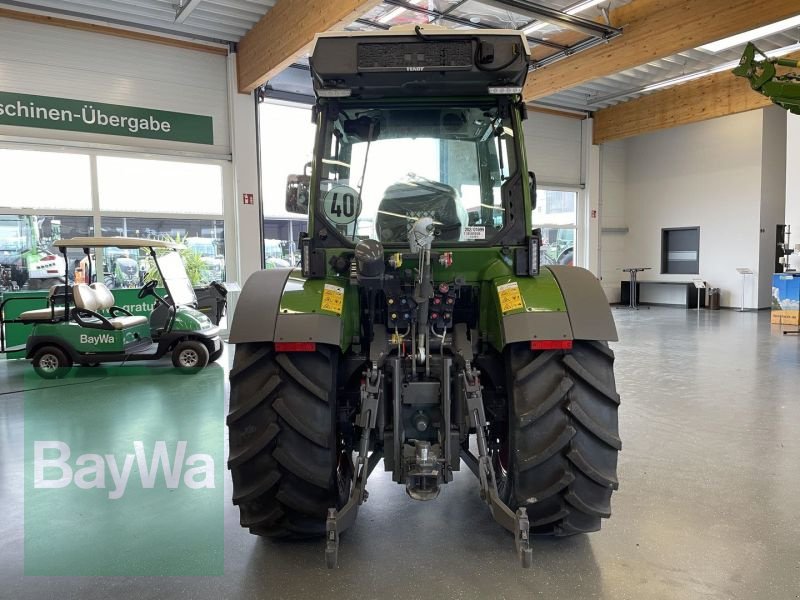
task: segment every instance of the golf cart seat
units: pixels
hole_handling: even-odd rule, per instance
[[[48,295],[48,308],[29,310],[22,313],[18,316],[18,320],[27,322],[54,321],[59,320],[64,318],[65,312],[64,306],[55,306],[59,299],[64,297],[58,295],[59,290],[63,294],[63,285],[55,285],[50,288]]]
[[[76,309],[74,313],[75,320],[82,326],[95,328],[120,330],[139,325],[148,323],[148,319],[143,316],[132,316],[121,308],[114,306],[114,297],[104,284],[95,283],[91,286],[84,284],[78,284],[74,286],[73,293]],[[112,316],[107,318],[98,313],[101,310],[108,310]],[[122,316],[115,316],[118,312],[127,313]]]

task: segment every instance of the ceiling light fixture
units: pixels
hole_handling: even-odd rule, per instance
[[[565,14],[573,15],[584,11],[599,4],[606,0],[583,0],[564,10]],[[549,23],[540,20],[539,22],[523,30],[526,35],[542,29],[546,27]]]
[[[698,47],[700,49],[715,53],[744,44],[750,41],[757,40],[765,37],[800,25],[800,15],[796,16],[732,36]]]
[[[407,9],[403,7],[399,7],[390,11],[377,19],[377,22],[385,24],[392,20],[404,12]],[[409,4],[415,5],[419,5],[422,0],[409,0]]]

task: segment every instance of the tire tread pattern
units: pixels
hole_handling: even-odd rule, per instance
[[[335,442],[336,350],[319,344],[313,353],[276,353],[271,343],[237,344],[230,376],[230,410],[227,418],[230,448],[229,461],[233,482],[233,503],[240,507],[240,524],[254,534],[280,539],[324,536],[327,508],[340,505],[341,485],[337,478],[337,446]]]
[[[618,453],[622,446],[618,431],[618,409],[620,398],[616,391],[613,370],[614,353],[605,342],[575,340],[572,351],[546,351],[534,353],[524,344],[515,344],[506,349],[511,390],[509,424],[511,459],[509,476],[512,480],[508,501],[513,508],[526,506],[533,533],[562,536],[599,530],[601,519],[611,515],[611,494],[619,487],[616,471]]]

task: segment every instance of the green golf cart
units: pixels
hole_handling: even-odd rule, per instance
[[[11,297],[0,303],[0,350],[11,352],[20,348],[5,348],[3,333],[7,323],[29,324],[32,328],[25,347],[25,357],[31,359],[35,371],[44,378],[63,377],[73,365],[95,366],[101,363],[140,360],[157,360],[169,354],[175,367],[186,373],[196,372],[220,357],[223,349],[217,326],[197,308],[197,300],[176,244],[158,240],[106,237],[83,237],[57,241],[52,244],[66,258],[67,249],[81,249],[89,257],[102,248],[147,249],[161,280],[149,279],[138,292],[138,299],[154,298],[154,306],[149,316],[136,316],[116,305],[114,296],[104,283],[57,285],[50,289],[46,307],[23,312],[13,319],[4,319],[5,306],[16,299]],[[90,271],[86,280],[92,282],[96,278]],[[161,284],[166,293],[162,296],[159,292]],[[89,270],[94,261],[88,260]]]

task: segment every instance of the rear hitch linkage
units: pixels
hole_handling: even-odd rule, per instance
[[[360,410],[355,424],[362,429],[358,455],[354,469],[355,477],[348,501],[340,511],[333,507],[329,508],[326,523],[326,546],[325,551],[326,565],[330,570],[338,566],[339,532],[345,529],[354,522],[359,506],[368,499],[366,480],[382,456],[375,452],[368,456],[370,433],[375,426],[383,388],[383,374],[375,365],[367,370],[361,388]]]
[[[485,430],[486,420],[478,371],[472,368],[468,360],[465,369],[459,373],[470,417],[476,429],[478,452],[478,472],[480,484],[480,497],[489,505],[492,515],[497,522],[515,535],[515,545],[522,568],[530,568],[532,564],[532,549],[530,543],[530,528],[528,516],[525,507],[520,507],[515,514],[508,505],[499,497],[495,473],[489,456]]]

